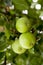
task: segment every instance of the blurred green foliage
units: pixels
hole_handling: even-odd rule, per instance
[[[40,19],[39,16],[41,12],[42,10],[43,12],[43,0],[38,0],[38,3],[42,5],[42,7],[40,11],[39,9],[37,14],[37,10],[35,8],[31,9],[30,6],[32,2],[32,0],[0,0],[0,27],[1,25],[4,29],[5,30],[1,31],[0,32],[0,65],[3,64],[4,65],[5,61],[6,61],[6,63],[12,63],[12,65],[43,65],[43,33],[41,33],[41,34],[36,31],[43,31],[43,20]],[[18,38],[20,34],[16,29],[15,24],[16,24],[16,20],[21,17],[23,16],[27,16],[31,21],[32,22],[33,22],[32,26],[33,25],[31,30],[36,37],[37,41],[34,47],[34,48],[31,49],[27,51],[23,54],[19,55],[13,52],[12,47],[8,47],[10,46],[8,45],[12,46],[11,45],[15,39],[16,38]],[[24,10],[28,10],[28,14],[23,14],[22,11]],[[10,8],[13,4],[14,5],[14,9],[10,9]],[[0,30],[1,30],[1,26],[0,28]],[[1,62],[3,62],[4,60],[4,63]],[[6,56],[6,59],[5,58]]]

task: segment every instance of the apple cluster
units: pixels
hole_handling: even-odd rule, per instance
[[[13,51],[18,54],[20,54],[24,53],[27,49],[31,49],[35,44],[36,43],[36,39],[34,35],[30,32],[31,26],[32,26],[30,20],[26,17],[23,17],[19,18],[16,22],[16,27],[17,31],[21,33],[20,37],[18,38],[20,39],[17,39],[13,42],[12,47]]]

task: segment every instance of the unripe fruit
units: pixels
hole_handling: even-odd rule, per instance
[[[33,34],[29,32],[28,33],[24,33],[20,35],[19,40],[20,43],[23,48],[27,49],[31,49],[35,44],[36,40]]]
[[[29,29],[30,31],[31,26],[31,22],[29,21],[27,17],[23,17],[19,19],[18,19],[16,23],[16,28],[18,32],[23,33],[28,31]]]
[[[12,44],[12,48],[15,53],[20,54],[24,53],[26,50],[27,49],[22,48],[20,44],[19,45],[19,40],[14,40],[16,41]]]

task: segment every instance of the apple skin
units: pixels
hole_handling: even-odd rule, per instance
[[[24,33],[20,35],[19,40],[20,43],[23,48],[27,49],[31,49],[35,44],[36,40],[33,34],[29,32],[25,33]]]
[[[14,41],[12,45],[12,48],[15,53],[20,54],[24,53],[26,50],[27,49],[22,48],[20,44],[19,45],[19,40],[18,39]]]
[[[31,27],[31,23],[29,19],[26,17],[21,17],[21,18],[17,20],[16,24],[16,28],[18,32],[23,33],[29,31]]]

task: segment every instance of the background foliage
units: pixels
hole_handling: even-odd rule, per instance
[[[41,5],[41,9],[39,10],[35,9],[35,7],[33,8],[30,7],[33,2],[32,0],[0,0],[0,65],[5,65],[9,63],[11,63],[11,65],[43,65],[43,19],[42,21],[40,17],[39,19],[40,14],[43,12],[43,0],[37,0],[39,1],[35,4],[37,4],[37,3]],[[11,45],[15,39],[16,38],[18,38],[20,34],[16,29],[15,26],[16,22],[18,18],[22,17],[23,16],[27,16],[31,21],[32,22],[33,22],[32,26],[33,25],[31,30],[34,34],[36,37],[37,41],[33,49],[30,49],[28,52],[28,50],[23,54],[19,55],[13,52],[12,47],[11,49]],[[27,10],[28,12],[28,14],[23,14],[22,12],[23,10]]]

